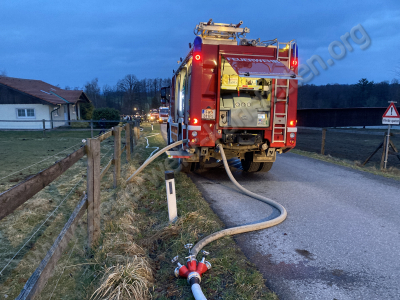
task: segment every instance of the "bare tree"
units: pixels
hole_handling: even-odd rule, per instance
[[[123,101],[122,106],[121,108],[124,113],[130,114],[134,111],[133,110],[135,104],[138,105],[138,97],[137,90],[139,81],[138,80],[136,76],[131,74],[128,74],[122,79],[118,81],[117,85],[119,90],[123,91],[124,93]]]
[[[86,94],[93,103],[96,108],[100,107],[101,103],[100,86],[99,88],[98,82],[98,78],[96,78],[91,81],[92,82],[87,82],[84,88],[84,90]]]
[[[5,70],[1,70],[0,73],[0,77],[7,77],[7,74]]]

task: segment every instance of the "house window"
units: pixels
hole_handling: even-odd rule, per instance
[[[33,109],[17,109],[17,118],[35,118],[35,110]]]

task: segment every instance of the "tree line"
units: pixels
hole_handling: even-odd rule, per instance
[[[83,89],[85,93],[92,102],[94,108],[113,108],[117,110],[122,114],[126,114],[131,115],[137,112],[142,113],[142,112],[147,113],[150,109],[160,107],[160,91],[161,87],[168,86],[170,85],[170,79],[152,78],[154,79],[143,79],[139,80],[134,74],[129,74],[117,81],[116,85],[104,85],[101,89],[98,83],[98,77],[86,83]],[[88,106],[83,109],[89,110],[92,108]],[[68,85],[65,89],[71,89]]]
[[[332,108],[377,107],[384,107],[388,106],[388,101],[396,101],[400,104],[400,85],[398,79],[393,79],[390,83],[387,81],[376,83],[373,81],[369,81],[365,78],[361,78],[356,84],[330,84],[318,86],[312,84],[299,87],[298,94],[298,108]]]
[[[363,78],[354,84],[330,84],[317,86],[313,84],[307,84],[299,87],[298,94],[298,108],[339,108],[362,107],[386,107],[389,101],[398,101],[400,104],[400,84],[398,79],[376,83]],[[152,78],[154,79],[138,79],[134,74],[129,74],[112,86],[107,84],[100,88],[97,77],[84,85],[84,91],[92,102],[94,108],[102,108],[107,107],[116,109],[122,114],[134,114],[135,112],[146,113],[153,108],[158,108],[160,105],[160,91],[161,87],[170,85],[170,79]],[[86,107],[85,110],[90,110],[92,107]]]

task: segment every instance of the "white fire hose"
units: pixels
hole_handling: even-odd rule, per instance
[[[222,143],[217,145],[220,152],[225,169],[230,179],[235,186],[246,195],[272,206],[280,211],[280,215],[274,219],[249,225],[244,225],[226,229],[216,232],[200,240],[191,250],[191,255],[197,256],[197,255],[202,248],[211,242],[226,236],[229,236],[247,232],[255,231],[265,229],[279,224],[285,220],[287,216],[287,211],[282,205],[266,197],[254,193],[246,189],[236,181],[231,172],[224,152]],[[183,143],[187,142],[187,140],[180,140],[160,150],[153,156],[148,158],[141,167],[125,181],[128,182],[138,174],[149,164],[155,159],[166,151]],[[196,300],[205,300],[206,298],[203,293],[199,284],[195,282],[191,287],[193,295]]]

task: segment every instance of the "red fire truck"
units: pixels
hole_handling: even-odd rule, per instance
[[[244,172],[268,172],[276,158],[276,153],[286,153],[296,145],[296,123],[298,75],[298,48],[295,41],[281,42],[276,39],[263,41],[245,38],[250,29],[241,27],[242,21],[237,24],[214,23],[211,19],[196,26],[194,44],[189,44],[190,50],[173,75],[170,87],[161,88],[162,103],[169,105],[170,111],[167,127],[168,144],[183,139],[189,140],[179,150],[169,153],[170,157],[178,157],[184,171],[190,171],[203,166],[206,161],[222,159],[215,144],[223,144],[227,158],[240,158]]]
[[[152,109],[149,114],[148,117],[149,121],[152,122],[158,122],[159,120],[159,114],[158,109]]]
[[[169,113],[169,108],[167,107],[163,107],[163,106],[159,108],[159,123],[167,122],[168,121]]]

